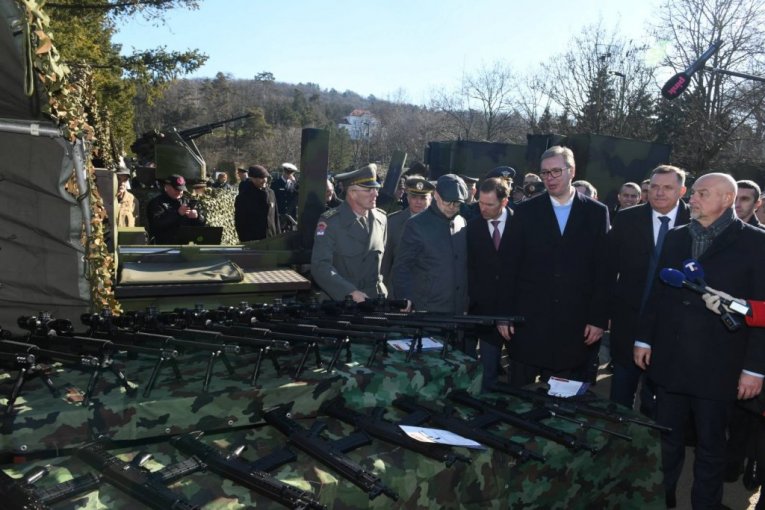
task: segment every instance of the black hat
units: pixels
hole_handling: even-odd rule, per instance
[[[270,176],[267,170],[263,166],[259,165],[253,165],[248,168],[248,177],[253,178],[267,178]]]
[[[472,184],[474,185],[478,183],[479,180],[480,179],[465,175],[463,175],[462,174],[458,176],[463,179],[463,180],[466,184]]]
[[[335,179],[343,183],[346,188],[349,186],[354,185],[366,188],[379,188],[381,187],[380,183],[376,180],[377,164],[371,163],[361,168],[350,172],[348,172],[336,175]]]
[[[438,178],[436,186],[436,191],[441,198],[443,200],[447,202],[464,202],[468,197],[468,193],[467,188],[463,180],[458,176],[454,174],[445,174]]]
[[[432,193],[436,189],[435,185],[423,177],[419,176],[413,176],[406,179],[404,186],[405,190],[408,194],[423,195],[427,195]]]
[[[175,189],[181,191],[187,191],[186,185],[186,181],[184,177],[178,174],[174,174],[164,180],[164,183],[171,185]]]
[[[512,167],[506,166],[500,166],[491,170],[487,173],[485,177],[486,179],[496,177],[500,178],[513,180],[516,175],[516,171]]]

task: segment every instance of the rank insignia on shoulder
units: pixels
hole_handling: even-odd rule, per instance
[[[321,216],[323,218],[329,218],[333,216],[338,213],[338,209],[339,208],[335,207],[324,212]]]
[[[316,232],[316,236],[323,236],[325,232],[327,225],[325,222],[321,221],[317,224]]]

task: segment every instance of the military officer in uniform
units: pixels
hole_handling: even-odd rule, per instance
[[[387,236],[387,216],[375,206],[380,186],[376,178],[377,167],[374,163],[363,168],[336,176],[335,180],[342,183],[346,193],[345,201],[338,206],[323,213],[317,225],[311,260],[311,273],[314,280],[332,300],[341,300],[350,295],[356,303],[380,295],[387,296],[387,291],[383,283],[380,269]]]
[[[382,273],[384,281],[390,295],[395,296],[395,292],[392,288],[392,270],[395,253],[403,232],[405,223],[410,217],[427,209],[430,205],[435,185],[420,175],[414,175],[405,179],[404,189],[406,194],[408,204],[407,208],[388,215],[388,236],[382,263]]]

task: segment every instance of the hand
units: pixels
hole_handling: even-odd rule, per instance
[[[650,364],[651,354],[651,349],[642,347],[633,347],[633,359],[636,365],[643,370],[646,370]]]
[[[739,379],[738,386],[738,393],[737,398],[740,400],[744,400],[756,397],[761,392],[763,383],[763,378],[747,374],[742,372]]]
[[[585,339],[584,343],[589,346],[598,341],[602,336],[604,331],[603,329],[593,325],[587,324],[584,331],[584,335]]]
[[[366,301],[368,297],[365,293],[361,291],[355,290],[350,294],[354,302],[359,303]]]
[[[701,296],[710,312],[711,311],[719,315],[721,314],[720,308],[722,299],[736,302],[744,306],[747,306],[746,300],[736,298],[722,291],[707,287],[708,292]],[[726,305],[723,304],[722,307],[725,311],[730,312],[730,308]]]
[[[500,335],[505,340],[509,341],[511,338],[511,329],[512,327],[510,323],[501,321],[497,323],[496,327]]]
[[[721,315],[720,308],[721,303],[720,302],[720,296],[716,294],[706,293],[701,296],[706,305],[707,309],[718,315]]]
[[[186,214],[186,217],[193,219],[197,219],[199,216],[199,214],[197,210],[195,209],[189,209]]]
[[[178,214],[182,216],[186,216],[189,210],[190,210],[188,206],[189,205],[183,204],[178,209]]]

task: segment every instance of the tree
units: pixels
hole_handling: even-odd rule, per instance
[[[576,131],[632,137],[639,133],[645,137],[645,122],[636,127],[631,121],[653,118],[652,94],[653,80],[653,68],[645,64],[644,56],[648,48],[643,45],[637,45],[620,37],[617,27],[607,31],[602,23],[584,27],[580,33],[573,37],[568,51],[552,58],[542,65],[542,70],[536,81],[554,106],[567,112],[576,121]]]
[[[111,120],[114,142],[115,157],[135,139],[134,115],[135,109],[133,101],[137,94],[146,102],[152,102],[165,83],[183,74],[193,71],[204,63],[207,57],[195,50],[183,52],[168,52],[164,47],[135,53],[126,57],[120,56],[121,47],[111,41],[118,23],[132,16],[139,15],[158,23],[162,23],[162,14],[172,8],[197,8],[197,0],[61,0],[44,5],[50,14],[52,34],[63,59],[70,67],[88,66],[94,69],[94,81],[98,102]]]
[[[738,136],[748,136],[757,132],[758,119],[765,99],[765,86],[750,84],[724,74],[701,71],[693,75],[691,84],[678,108],[663,108],[665,132],[675,147],[674,160],[695,172],[704,173],[718,163],[730,157]],[[722,40],[722,46],[710,59],[707,64],[714,68],[762,75],[765,70],[765,0],[667,0],[660,10],[659,21],[655,30],[657,36],[670,42],[672,47],[663,63],[675,70],[684,69],[717,40]],[[752,143],[761,143],[754,137]]]

